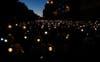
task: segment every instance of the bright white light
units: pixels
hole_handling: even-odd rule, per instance
[[[12,26],[13,25],[8,25],[8,29],[9,27],[11,30]]]
[[[48,48],[50,52],[51,51],[54,49],[51,47]]]
[[[26,26],[22,26],[23,29],[26,29]]]
[[[13,48],[8,48],[8,52],[10,52],[10,54],[13,50]]]
[[[43,33],[46,35],[49,33],[46,31]]]
[[[7,38],[6,40],[5,38],[4,42],[8,42]]]
[[[38,38],[37,41],[38,42],[42,41]]]
[[[24,36],[24,39],[27,39],[27,36]]]
[[[1,41],[5,40],[3,39],[5,38],[1,38]]]
[[[81,29],[81,33],[82,32],[85,30]]]

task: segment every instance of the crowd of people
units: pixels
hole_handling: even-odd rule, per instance
[[[59,61],[61,62],[69,60],[74,58],[78,58],[75,60],[78,60],[79,58],[84,59],[88,59],[89,57],[93,57],[92,58],[98,55],[98,53],[96,52],[100,51],[96,48],[99,48],[96,46],[100,39],[100,25],[99,21],[93,21],[95,22],[89,21],[75,21],[69,20],[71,21],[53,20],[36,20],[35,22],[31,21],[26,22],[14,23],[8,23],[3,30],[0,31],[0,62],[18,62],[22,61],[35,62],[46,62]],[[85,58],[82,58],[83,57]]]

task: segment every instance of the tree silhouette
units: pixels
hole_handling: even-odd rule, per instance
[[[2,23],[7,24],[5,23],[11,22],[24,21],[34,21],[35,19],[39,19],[39,16],[35,14],[32,10],[29,10],[25,4],[18,1],[19,0],[15,0],[11,1],[13,0],[9,0],[5,1],[7,0],[2,0],[0,3],[0,17],[1,15],[0,19],[2,21],[0,21],[2,25]]]
[[[1,32],[6,33],[5,28],[6,30],[5,26],[6,28],[8,24],[13,23],[22,22],[25,21],[23,22],[30,21],[35,21],[36,19],[40,19],[40,17],[31,10],[29,10],[25,4],[20,2],[17,0],[4,0],[0,1],[0,34]]]

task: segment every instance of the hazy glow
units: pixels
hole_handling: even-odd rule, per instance
[[[48,48],[50,52],[51,51],[54,49],[51,47]]]
[[[24,39],[27,39],[27,36],[24,36]]]
[[[8,48],[8,52],[10,52],[10,54],[13,50],[13,48]]]
[[[6,40],[5,38],[4,42],[8,42],[7,38]]]
[[[26,26],[22,26],[23,29],[26,29]]]
[[[8,25],[8,28],[12,28],[12,25]]]
[[[42,41],[38,38],[37,41],[38,42]]]
[[[46,35],[49,33],[46,31],[43,33]]]
[[[5,40],[3,39],[5,38],[1,38],[1,41]]]
[[[15,26],[18,26],[18,24],[15,24]]]
[[[82,32],[85,30],[81,29],[81,33]]]

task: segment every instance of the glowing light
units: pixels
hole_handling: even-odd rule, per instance
[[[42,25],[41,28],[42,30],[44,27],[44,25]]]
[[[85,30],[81,29],[81,33],[82,32]]]
[[[47,1],[47,4],[49,4],[49,1]]]
[[[27,30],[28,33],[31,31]]]
[[[26,26],[22,26],[23,29],[26,29]]]
[[[8,29],[9,27],[11,30],[12,26],[13,25],[8,25]]]
[[[9,53],[13,52],[13,48],[8,48],[8,52],[11,52]]]
[[[67,11],[70,11],[70,7],[68,6],[66,6]]]
[[[66,37],[67,40],[69,38],[69,34],[67,34]]]
[[[6,40],[5,38],[4,42],[8,42],[7,38]]]
[[[97,30],[96,26],[94,29],[95,30]]]
[[[45,57],[41,56],[40,55],[40,59],[43,59]]]
[[[38,38],[37,41],[38,42],[42,41]]]
[[[1,41],[5,40],[3,39],[5,38],[1,38]]]
[[[85,25],[82,26],[85,27]]]
[[[18,24],[15,24],[15,26],[18,26]]]
[[[51,51],[54,49],[51,47],[49,47],[48,50]]]
[[[53,1],[49,2],[52,4],[53,4]]]
[[[46,35],[49,33],[46,31],[43,33]]]
[[[56,26],[54,26],[54,29],[56,29]]]
[[[24,36],[24,39],[27,39],[27,36]]]
[[[79,27],[82,28],[82,26]]]

